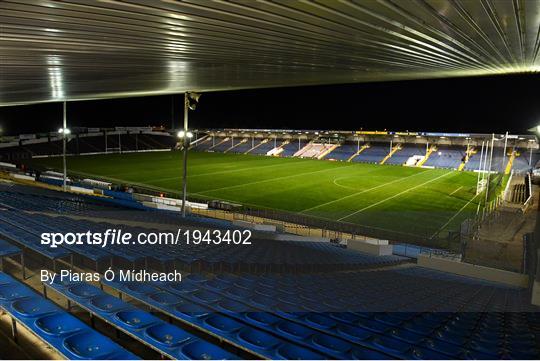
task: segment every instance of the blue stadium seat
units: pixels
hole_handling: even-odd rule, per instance
[[[233,355],[173,325],[169,324],[149,313],[136,308],[132,305],[108,294],[96,287],[89,284],[76,282],[64,284],[56,283],[45,285],[66,297],[70,301],[74,302],[94,315],[106,321],[107,323],[149,346],[161,354],[174,358],[178,358],[185,354],[185,349],[198,348],[206,346],[209,350],[213,350],[213,354],[226,359],[236,358]],[[135,288],[135,283],[127,283],[125,288],[135,295],[144,295],[158,289],[150,285],[142,284]],[[79,353],[82,358],[86,355],[80,349],[85,345],[84,340],[74,339],[70,348]],[[58,320],[48,320],[49,327]],[[195,341],[198,346],[191,346]]]
[[[39,296],[34,292],[5,273],[0,273],[1,292],[0,301],[0,307],[18,322],[25,325],[27,329],[39,336],[44,342],[63,356],[69,359],[139,359],[135,355],[127,351],[106,337],[100,334],[73,316],[69,314],[50,301]]]

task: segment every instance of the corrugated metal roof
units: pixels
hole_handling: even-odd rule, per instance
[[[240,0],[176,1],[168,0],[86,1],[5,0],[0,2],[0,105],[53,101],[174,93],[190,90],[203,91],[248,88],[411,79],[540,71],[540,0],[493,1],[489,0],[396,0],[252,1]]]

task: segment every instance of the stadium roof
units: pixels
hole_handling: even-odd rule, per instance
[[[395,80],[540,71],[540,0],[489,1],[396,0],[362,1],[343,0],[321,1],[199,1],[91,0],[63,1],[25,0],[16,1],[4,0],[0,4],[0,105],[53,101],[174,93],[190,90],[201,91],[299,85]]]

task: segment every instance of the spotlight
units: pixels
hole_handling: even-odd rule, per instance
[[[202,94],[193,92],[188,92],[188,106],[190,110],[195,110]]]

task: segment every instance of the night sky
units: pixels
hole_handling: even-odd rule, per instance
[[[540,123],[540,74],[512,76],[481,77],[341,85],[283,88],[204,93],[196,111],[190,113],[190,128],[246,128],[363,130],[429,131],[495,133],[509,132],[528,134],[527,129]],[[170,128],[173,117],[175,126],[181,124],[183,114],[182,107],[183,95],[160,96],[68,103],[68,126],[104,127],[162,125]],[[53,131],[61,125],[62,107],[60,103],[42,104],[0,108],[0,126],[4,135]]]

